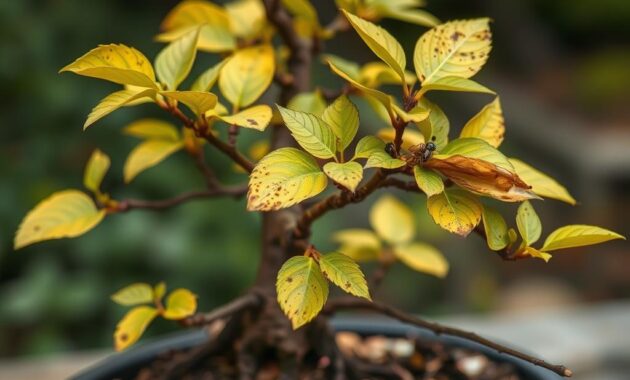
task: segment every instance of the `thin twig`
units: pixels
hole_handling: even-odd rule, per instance
[[[206,183],[207,188],[210,189],[216,188],[220,185],[217,178],[212,170],[207,164],[205,160],[204,150],[200,149],[193,152],[189,152],[189,155],[193,158],[198,169],[202,174]]]
[[[161,200],[149,200],[129,199],[118,201],[116,205],[110,210],[113,212],[125,212],[133,209],[162,210],[170,208],[187,202],[191,200],[221,196],[232,196],[236,198],[240,197],[246,194],[247,190],[247,186],[242,185],[238,186],[223,186],[200,191],[195,191],[184,193],[175,197]]]
[[[262,302],[262,299],[260,295],[254,292],[250,292],[208,313],[198,313],[181,321],[181,324],[187,327],[207,325],[217,320],[232,316],[234,314],[246,309],[260,306]]]
[[[502,353],[524,360],[533,364],[550,370],[564,377],[572,377],[572,371],[562,365],[555,365],[500,344],[489,340],[474,333],[428,321],[408,314],[388,305],[377,302],[372,302],[358,298],[346,297],[342,297],[329,301],[323,312],[327,314],[332,314],[341,309],[360,309],[371,310],[398,320],[408,324],[427,329],[438,335],[448,335],[457,337],[472,341]]]

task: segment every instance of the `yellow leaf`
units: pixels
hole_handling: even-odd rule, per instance
[[[271,121],[272,115],[272,111],[270,107],[266,105],[257,105],[244,110],[234,115],[220,117],[224,122],[246,128],[259,130],[260,131],[264,131]]]
[[[345,150],[355,137],[359,127],[359,115],[356,106],[349,100],[347,96],[342,95],[323,111],[322,119],[330,126],[333,132],[338,139],[339,143],[338,150],[342,152]]]
[[[188,0],[180,3],[166,16],[160,28],[165,32],[155,38],[161,42],[169,42],[177,39],[194,29],[200,29],[200,33],[198,41],[198,49],[203,51],[214,52],[220,52],[232,50],[236,47],[236,39],[231,31],[229,18],[226,11],[220,7],[207,1],[193,0]]]
[[[39,203],[35,208],[28,213],[21,223],[16,234],[14,242],[14,248],[19,249],[25,246],[42,241],[63,238],[70,238],[80,236],[95,227],[105,216],[105,210],[98,210],[91,198],[82,192],[75,190],[65,190],[53,194]]]
[[[518,208],[516,220],[518,230],[526,245],[530,245],[536,242],[540,238],[542,231],[542,227],[541,222],[538,216],[530,202],[525,201]]]
[[[358,158],[368,158],[375,153],[383,151],[384,153],[385,146],[384,142],[378,138],[374,136],[368,135],[359,140],[355,148],[355,154],[353,159]]]
[[[381,243],[377,235],[370,230],[362,229],[349,229],[345,230],[339,231],[333,235],[333,240],[342,245],[337,250],[357,261],[371,261],[377,259],[381,252]]]
[[[498,251],[506,247],[510,244],[510,239],[507,225],[503,217],[494,209],[484,205],[483,212],[483,222],[486,239],[489,248],[494,251]]]
[[[102,181],[110,166],[110,158],[104,153],[97,148],[92,154],[86,166],[83,183],[87,189],[95,193],[99,193]]]
[[[423,86],[434,82],[443,77],[454,76],[465,78],[470,78],[480,70],[487,60],[491,49],[491,35],[488,24],[489,19],[485,18],[453,21],[439,25],[425,33],[418,39],[414,53],[414,64],[416,72]]]
[[[147,306],[138,306],[129,311],[117,325],[114,335],[114,344],[116,352],[124,350],[135,343],[141,336],[149,325],[158,314],[157,309]]]
[[[430,83],[422,85],[420,91],[421,94],[434,90],[449,91],[478,93],[495,94],[494,91],[472,80],[455,76],[446,76],[435,80]]]
[[[466,123],[460,134],[461,138],[472,137],[482,139],[492,146],[496,148],[500,146],[504,138],[505,130],[505,125],[499,98],[497,97],[493,102],[485,106],[482,110]]]
[[[164,91],[160,93],[169,98],[174,99],[186,105],[193,113],[199,117],[203,116],[208,111],[214,109],[217,104],[217,96],[209,92],[193,91]]]
[[[360,71],[361,69],[358,63],[346,59],[335,55],[329,54],[323,55],[322,62],[325,64],[332,64],[347,76],[354,81],[360,83],[361,81],[361,75]]]
[[[307,36],[311,35],[319,29],[319,24],[317,12],[309,0],[282,0],[283,5],[294,17],[294,21],[299,21],[304,23],[308,31]]]
[[[385,108],[390,116],[393,112],[392,107],[392,101],[389,95],[382,92],[365,86],[353,79],[347,74],[339,68],[329,61],[329,64],[331,68],[335,73],[348,82],[356,88],[367,95],[372,97],[380,102]]]
[[[166,284],[163,282],[159,282],[161,283],[156,284],[153,290],[153,295],[154,301],[161,301],[161,300],[165,294],[166,290]]]
[[[361,181],[363,176],[363,168],[359,163],[355,162],[335,163],[337,162],[329,162],[324,165],[323,169],[326,175],[352,192],[354,192]]]
[[[528,185],[532,186],[532,191],[537,194],[537,195],[562,201],[572,205],[576,205],[576,200],[571,195],[566,188],[552,178],[517,159],[511,158],[509,160],[516,172]]]
[[[194,314],[197,308],[197,296],[188,290],[186,289],[176,289],[168,295],[166,302],[166,307],[162,316],[166,319],[177,320],[185,318]]]
[[[270,211],[288,207],[319,194],[326,188],[327,178],[313,159],[305,153],[295,148],[280,148],[266,155],[256,166],[250,176],[247,208],[251,211]]]
[[[334,252],[328,254],[322,255],[319,260],[319,264],[322,272],[326,278],[346,292],[362,298],[371,299],[365,277],[358,264],[349,257],[341,253]]]
[[[195,59],[197,42],[199,35],[199,29],[196,28],[170,43],[157,55],[155,64],[158,78],[161,83],[165,84],[167,90],[176,90],[179,85],[188,75],[193,65]]]
[[[419,123],[425,120],[429,117],[429,111],[421,108],[422,107],[416,107],[408,112],[402,109],[395,104],[391,104],[394,111],[404,122],[409,123],[407,122]]]
[[[406,57],[403,49],[399,42],[384,29],[368,21],[362,19],[344,10],[342,10],[351,25],[368,46],[377,56],[391,67],[399,75],[402,80],[405,80]]]
[[[331,128],[323,120],[312,114],[295,111],[279,106],[277,106],[281,114],[285,124],[292,134],[295,139],[307,152],[316,157],[325,159],[335,157],[336,151],[336,138]]]
[[[482,214],[482,206],[478,199],[473,195],[459,189],[445,189],[445,191],[429,198],[427,204],[428,210],[435,223],[448,231],[465,237],[479,224]]]
[[[183,147],[183,141],[178,141],[158,140],[154,139],[144,141],[134,148],[129,155],[124,165],[124,177],[125,183],[129,183],[141,172],[158,164],[166,158]]]
[[[448,135],[450,127],[449,121],[446,115],[440,107],[430,101],[424,96],[419,103],[420,106],[426,109],[430,112],[428,118],[417,124],[420,130],[424,136],[426,141],[434,141],[438,152],[448,145]],[[432,140],[434,136],[436,140]]]
[[[401,85],[403,81],[397,72],[383,62],[369,62],[362,66],[359,73],[358,81],[368,87],[375,88],[385,85]],[[416,79],[414,74],[408,71],[405,71],[405,82],[409,85],[413,85],[417,79]]]
[[[142,53],[135,49],[121,44],[111,44],[107,45],[101,45],[87,53],[70,64],[61,69],[60,72],[69,71],[80,75],[102,79],[125,85],[133,85],[148,88],[157,89],[154,71],[149,61]]]
[[[107,96],[99,102],[99,104],[94,107],[90,113],[83,127],[84,130],[100,119],[114,111],[128,104],[137,99],[143,98],[148,96],[154,98],[156,92],[152,89],[141,88],[139,89],[128,89],[117,91]]]
[[[232,55],[222,69],[219,78],[219,86],[224,96],[234,105],[240,107],[246,107],[258,99],[270,85],[274,75],[275,69],[275,61],[273,49],[270,45],[261,45],[238,50]]]
[[[326,102],[319,90],[309,92],[304,92],[300,93],[292,98],[287,105],[287,108],[296,111],[314,114],[319,117],[321,117],[326,107]]]
[[[403,135],[402,148],[407,150],[411,147],[417,145],[425,143],[425,139],[423,135],[413,130],[407,129]],[[378,137],[384,141],[393,142],[395,138],[395,131],[392,127],[380,129],[377,133]]]
[[[429,197],[441,193],[444,189],[444,183],[442,177],[434,171],[422,168],[421,166],[414,166],[414,174],[415,180],[419,188]]]
[[[120,305],[126,306],[130,306],[147,303],[152,303],[154,300],[154,293],[152,288],[149,284],[143,283],[135,283],[121,289],[111,296],[112,301],[113,301]]]
[[[430,245],[422,243],[411,243],[409,244],[397,245],[393,247],[394,255],[407,266],[417,271],[430,274],[440,278],[444,278],[447,275],[449,268],[448,262],[438,249]]]
[[[375,168],[394,169],[399,168],[407,164],[406,162],[400,159],[396,158],[392,158],[389,154],[384,151],[374,151],[369,157],[364,167],[365,168]]]
[[[457,155],[489,162],[502,168],[510,172],[514,173],[514,168],[507,158],[498,150],[483,140],[478,138],[459,138],[452,141],[446,146],[441,149],[440,154],[434,157],[442,159],[450,156]]]
[[[439,24],[439,20],[434,16],[424,10],[409,8],[415,6],[421,6],[425,3],[421,1],[412,2],[404,0],[400,1],[382,0],[375,2],[382,7],[379,7],[383,16],[396,19],[423,26],[428,26],[430,27]]]
[[[300,256],[295,256],[286,261],[281,268],[278,274],[276,285],[278,303],[283,311],[291,321],[294,330],[309,322],[319,313],[326,301],[328,294],[328,285],[318,265],[314,259],[310,257]]]
[[[567,225],[556,230],[548,236],[541,250],[548,251],[598,244],[606,241],[618,239],[626,240],[622,235],[600,227],[588,225]]]
[[[231,29],[235,35],[246,39],[254,37],[260,33],[266,22],[266,15],[264,6],[260,0],[238,0],[225,4],[225,7],[230,19]]]
[[[180,141],[180,135],[176,127],[171,123],[156,119],[145,118],[134,122],[128,125],[123,129],[123,133],[135,137],[142,139],[156,139],[172,141]]]
[[[551,259],[552,255],[546,252],[541,251],[534,248],[532,247],[526,246],[522,248],[517,252],[517,256],[521,256],[523,255],[541,259],[547,262]]]
[[[217,81],[219,77],[221,70],[227,61],[223,60],[205,71],[197,78],[191,87],[191,91],[197,91],[206,92],[211,90],[211,89]]]
[[[391,195],[384,195],[378,199],[371,209],[369,217],[372,226],[378,235],[386,241],[392,244],[401,244],[406,243],[412,240],[415,234],[415,222],[413,214],[407,206]]]

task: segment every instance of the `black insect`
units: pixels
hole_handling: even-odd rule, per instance
[[[385,150],[392,158],[396,158],[396,153],[394,144],[390,142],[385,145]]]
[[[437,147],[434,141],[436,140],[435,136],[433,136],[432,141],[428,142],[425,146],[423,151],[422,152],[422,159],[423,161],[427,161],[431,156],[433,152],[437,149]]]

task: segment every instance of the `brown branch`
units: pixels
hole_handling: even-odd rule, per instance
[[[175,197],[161,200],[147,200],[129,199],[118,201],[116,205],[109,210],[112,212],[125,212],[133,209],[162,210],[177,206],[192,200],[206,198],[221,196],[232,196],[236,198],[240,197],[246,194],[247,190],[247,186],[240,185],[242,186],[222,186],[200,191],[187,192]]]
[[[186,327],[201,326],[207,325],[217,320],[226,318],[246,309],[260,306],[263,301],[262,297],[258,294],[254,292],[250,292],[208,313],[198,313],[179,322]]]
[[[555,365],[500,344],[489,340],[474,333],[428,321],[405,313],[393,307],[377,302],[372,302],[358,298],[346,297],[330,300],[324,309],[324,313],[331,314],[341,309],[361,309],[374,311],[385,315],[411,325],[427,329],[438,335],[448,335],[457,337],[472,341],[495,350],[499,353],[506,354],[524,360],[533,364],[550,370],[562,376],[567,377],[572,376],[572,371],[562,365]]]
[[[202,174],[206,183],[207,188],[210,189],[216,188],[220,185],[217,178],[212,170],[207,164],[205,160],[204,150],[200,149],[195,151],[188,151],[189,155],[193,158],[198,169]]]

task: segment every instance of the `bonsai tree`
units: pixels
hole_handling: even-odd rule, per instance
[[[97,149],[89,158],[84,175],[85,191],[71,189],[54,193],[26,215],[15,236],[15,249],[46,240],[81,236],[112,215],[141,209],[158,210],[177,206],[196,198],[246,197],[246,211],[262,213],[260,263],[255,283],[239,298],[211,312],[198,312],[196,296],[188,289],[176,289],[167,295],[166,284],[135,283],[113,294],[113,301],[131,308],[115,329],[114,346],[120,352],[136,342],[155,317],[175,320],[186,326],[204,326],[218,320],[226,320],[214,342],[233,354],[242,378],[250,378],[258,370],[261,355],[272,351],[287,378],[298,378],[307,355],[332,358],[329,375],[342,378],[348,370],[328,325],[328,317],[343,309],[368,309],[435,332],[463,337],[547,368],[565,377],[572,374],[566,367],[551,364],[464,331],[428,322],[371,299],[370,289],[377,286],[391,264],[398,260],[421,273],[444,277],[449,265],[437,248],[415,240],[414,212],[428,213],[439,227],[463,238],[473,233],[486,240],[489,250],[504,260],[540,259],[548,261],[556,251],[623,238],[619,234],[591,225],[568,225],[551,232],[540,245],[541,223],[532,204],[543,196],[575,205],[576,201],[561,184],[517,158],[510,158],[499,150],[506,134],[501,104],[495,92],[472,79],[490,57],[492,36],[487,18],[441,22],[419,7],[423,1],[337,0],[338,16],[324,26],[313,5],[306,0],[237,0],[221,6],[202,0],[180,2],[165,18],[156,39],[167,44],[152,62],[138,50],[122,44],[100,45],[60,70],[117,83],[123,87],[100,101],[88,115],[84,130],[118,109],[150,102],[165,111],[165,120],[141,119],[125,127],[123,132],[141,140],[126,159],[123,180],[127,183],[179,150],[191,155],[207,187],[161,200],[119,199],[100,188],[111,163],[108,156]],[[385,192],[369,212],[372,229],[350,229],[337,232],[338,252],[322,253],[311,242],[311,227],[324,214],[365,200],[381,188]],[[434,91],[470,92],[488,98],[488,103],[454,135],[443,109],[428,99]],[[324,53],[325,42],[343,32],[354,33],[374,52],[373,62],[363,64]],[[212,149],[230,158],[242,173],[243,185],[224,185],[204,155]],[[398,41],[377,23],[384,18],[400,19],[419,31],[414,51],[405,52]],[[364,129],[354,100],[361,98],[381,117],[382,129],[374,136]],[[345,83],[341,89],[329,89],[312,82],[311,74],[315,65],[325,65]],[[198,53],[218,54],[222,60],[191,81],[188,77]],[[427,210],[411,210],[394,197],[399,190],[427,197]],[[256,134],[271,128],[270,139],[245,153],[238,139],[241,134]],[[515,215],[515,229],[491,204],[496,201],[520,203]],[[369,285],[357,261],[378,261],[379,268]],[[350,295],[328,300],[329,287],[334,285]],[[259,100],[272,87],[278,98],[268,103]],[[385,85],[399,89],[391,94],[378,89]]]

